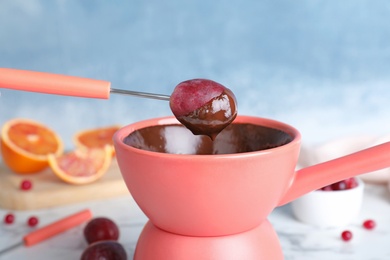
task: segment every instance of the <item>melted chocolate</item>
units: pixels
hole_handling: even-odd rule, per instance
[[[181,125],[167,125],[147,127],[136,131],[127,136],[124,140],[125,143],[136,148],[155,152],[177,154],[196,154],[200,155],[219,154],[226,154],[250,152],[268,149],[280,146],[290,142],[294,139],[288,134],[280,130],[258,125],[233,123],[226,127],[213,141],[205,135],[193,135],[188,129]]]
[[[195,110],[190,113],[183,116],[177,116],[177,119],[190,130],[193,134],[198,135],[205,135],[209,136],[213,141],[219,133],[230,124],[231,124],[237,115],[237,111],[236,100],[234,95],[229,89],[225,89],[219,96],[215,97],[199,108]]]

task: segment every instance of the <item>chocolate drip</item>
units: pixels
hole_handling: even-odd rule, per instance
[[[237,115],[237,109],[235,97],[233,93],[228,89],[226,89],[218,96],[212,99],[201,107],[184,116],[177,117],[178,120],[190,130],[193,134],[198,135],[205,135],[209,136],[213,141],[219,133],[230,124],[231,124]]]

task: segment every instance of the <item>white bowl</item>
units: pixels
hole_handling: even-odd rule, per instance
[[[301,222],[322,228],[341,227],[347,225],[357,217],[360,211],[364,192],[364,182],[357,177],[358,186],[354,188],[346,190],[328,191],[317,190],[309,193],[295,200],[291,203],[294,216]]]
[[[302,145],[299,161],[303,168],[311,165],[320,163],[347,155],[369,147],[374,145],[375,140],[377,139],[373,136],[367,135],[361,135],[357,136],[351,136],[340,138],[327,142],[315,145]]]

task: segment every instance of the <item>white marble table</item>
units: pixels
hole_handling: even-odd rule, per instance
[[[390,199],[389,192],[385,186],[367,185],[365,194],[363,207],[359,217],[350,225],[344,228],[326,229],[321,230],[298,222],[293,217],[289,205],[275,209],[269,218],[279,236],[286,260],[310,260],[315,259],[350,260],[373,260],[390,259]],[[24,233],[32,229],[25,225],[25,220],[32,215],[38,216],[40,220],[40,225],[54,221],[64,216],[85,208],[90,208],[95,216],[105,216],[111,218],[119,225],[121,233],[120,241],[125,247],[131,260],[137,239],[147,219],[129,195],[119,198],[101,201],[97,201],[67,206],[34,211],[19,211],[13,212],[17,218],[15,223],[8,226],[0,223],[0,249],[4,248],[19,241]],[[27,259],[31,260],[40,259],[54,259],[61,260],[78,259],[86,246],[82,233],[83,224],[62,234],[32,247],[19,247],[0,256],[1,260]],[[362,228],[361,223],[368,218],[373,218],[377,223],[377,228],[369,231]],[[340,238],[340,234],[345,228],[353,231],[354,239],[348,242],[343,242]],[[1,219],[9,210],[0,209]]]

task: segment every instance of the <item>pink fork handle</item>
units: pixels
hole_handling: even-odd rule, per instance
[[[92,212],[88,209],[79,212],[66,217],[29,233],[23,238],[25,246],[31,246],[36,244],[42,241],[52,237],[89,220],[92,218]]]
[[[93,98],[108,99],[110,94],[110,87],[111,83],[107,81],[70,76],[55,74],[5,68],[0,68],[0,88],[4,88],[25,91],[61,95]]]

